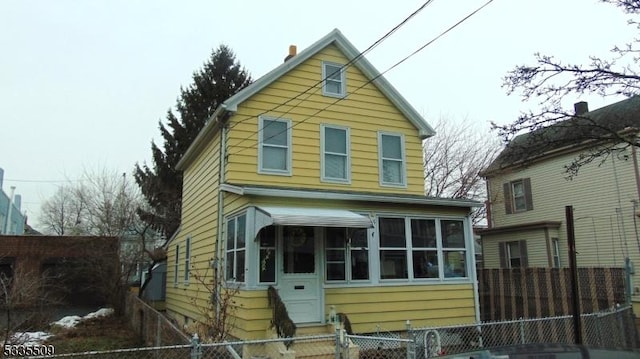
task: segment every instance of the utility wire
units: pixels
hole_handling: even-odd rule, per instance
[[[297,99],[301,99],[298,103],[276,118],[281,118],[293,110],[318,91],[321,87],[320,85],[333,76],[345,70],[356,62],[366,54],[371,51],[389,37],[435,0],[427,0],[426,2],[386,33],[363,51],[336,70],[312,85],[302,92],[282,103],[281,103],[270,109],[262,112],[255,116],[245,115],[245,118],[240,120],[232,125],[230,129],[246,121],[265,114],[273,112],[279,108],[288,104]],[[248,137],[240,141],[240,143],[251,138],[252,134]],[[303,99],[299,98],[305,94],[309,94]],[[309,92],[315,89],[316,90],[310,93]]]
[[[492,2],[494,0],[488,0],[488,1],[469,14],[423,45],[396,63],[354,90],[349,95],[353,94],[360,90],[377,79],[406,61],[417,54],[452,30],[457,27],[476,14]],[[309,116],[287,128],[286,131],[298,125],[303,123],[332,106],[348,97],[348,94],[347,96],[339,98]],[[252,137],[262,131],[262,130],[255,131],[249,136],[240,141],[235,147],[240,149],[234,152],[229,152],[228,155],[238,154],[247,149],[253,149],[253,146],[239,146],[239,144]],[[284,132],[282,131],[269,137],[268,139],[272,138]]]

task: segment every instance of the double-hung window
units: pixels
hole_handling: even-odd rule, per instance
[[[413,269],[414,278],[439,278],[440,272],[436,231],[436,224],[434,219],[411,219],[411,226],[412,251]]]
[[[560,268],[561,266],[561,260],[560,255],[559,242],[558,238],[552,238],[552,243],[553,259],[553,263],[555,268]]]
[[[338,97],[344,97],[346,92],[345,79],[345,71],[342,65],[334,63],[327,62],[323,62],[322,65],[323,93],[323,95],[327,96]]]
[[[226,254],[226,278],[228,281],[239,282],[244,282],[245,278],[245,264],[246,242],[246,214],[242,214],[242,215],[228,219],[227,224],[226,243],[227,241]]]
[[[328,281],[350,281],[369,280],[369,248],[367,238],[367,229],[362,229],[335,227],[327,227],[325,235],[326,277]]]
[[[185,284],[189,284],[191,254],[191,237],[187,237],[186,240],[185,247],[184,268],[184,275],[183,279]]]
[[[379,218],[379,231],[381,275],[381,279],[404,279],[408,278],[407,263],[407,247],[405,223],[405,218]]]
[[[273,118],[261,116],[259,119],[259,133],[258,172],[263,173],[289,175],[291,174],[291,121],[287,119]]]
[[[332,182],[350,182],[350,158],[349,129],[345,127],[326,125],[321,125],[321,162],[322,180]]]
[[[533,210],[531,182],[529,178],[524,178],[505,183],[503,185],[505,201],[505,209],[507,214],[517,213],[526,211]]]
[[[441,220],[440,222],[442,242],[444,273],[445,278],[460,277],[466,277],[467,269],[467,259],[464,232],[464,228],[463,221],[457,220]]]
[[[519,268],[528,266],[527,249],[526,240],[521,240],[517,241],[500,242],[499,246],[500,268]]]
[[[380,184],[388,186],[406,186],[404,143],[403,136],[400,134],[393,134],[380,132],[378,137],[379,153]]]

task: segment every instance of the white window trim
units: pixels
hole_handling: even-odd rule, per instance
[[[283,118],[266,116],[259,116],[258,127],[258,173],[263,174],[277,175],[292,176],[292,131],[291,120]],[[263,125],[265,120],[287,123],[287,148],[286,155],[287,157],[286,162],[287,170],[267,169],[263,168],[263,138],[262,140],[263,132]]]
[[[322,87],[323,95],[331,97],[342,98],[346,97],[346,72],[343,64],[336,63],[327,61],[322,61]],[[326,65],[334,66],[340,68],[341,93],[336,93],[327,91],[326,83],[327,81],[327,76],[331,74],[326,72]]]
[[[189,235],[186,239],[185,249],[184,266],[184,273],[183,277],[185,286],[189,284],[190,269],[191,261],[191,238]]]
[[[321,168],[321,181],[325,182],[338,183],[351,184],[351,160],[350,137],[350,131],[349,127],[342,126],[336,125],[325,124],[321,124],[320,139],[321,148],[320,152]],[[329,128],[340,130],[344,130],[346,134],[345,138],[346,140],[346,167],[345,172],[346,178],[342,178],[330,177],[325,176],[325,155],[327,154],[325,151],[325,129]],[[339,155],[343,155],[338,153],[328,153],[330,154]]]
[[[406,154],[405,147],[404,135],[400,133],[387,132],[383,131],[378,131],[378,151],[379,173],[379,182],[380,186],[387,187],[406,188],[407,186]],[[402,180],[400,183],[388,182],[384,182],[383,167],[383,163],[385,159],[383,158],[382,137],[383,135],[388,136],[394,136],[400,138],[401,146],[401,162],[402,166],[401,171]],[[391,160],[398,160],[396,159],[388,159]]]

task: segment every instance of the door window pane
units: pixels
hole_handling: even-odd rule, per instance
[[[260,247],[259,280],[263,283],[271,283],[275,282],[275,268],[276,264],[275,255],[275,226],[267,226],[269,227],[262,228],[259,233]]]
[[[315,267],[314,234],[314,227],[309,227],[288,226],[284,228],[283,241],[284,247],[283,258],[284,272],[289,274],[302,273],[315,273]]]

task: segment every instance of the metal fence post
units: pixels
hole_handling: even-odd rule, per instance
[[[618,321],[619,327],[619,336],[622,338],[624,347],[629,347],[628,344],[628,334],[625,328],[623,313],[618,306],[616,309],[616,316]]]
[[[202,350],[199,338],[197,334],[194,334],[191,340],[191,345],[190,358],[193,359],[201,359],[202,355]]]
[[[340,359],[341,347],[342,347],[341,338],[341,329],[339,326],[335,326],[335,333],[336,337],[335,342],[336,343],[335,348],[335,359]]]
[[[416,357],[416,340],[414,331],[412,329],[411,325],[410,320],[406,320],[406,327],[408,335],[407,339],[411,340],[407,345],[407,359],[415,359]]]
[[[520,328],[521,344],[526,344],[525,334],[525,330],[524,321],[522,317],[520,319]]]

